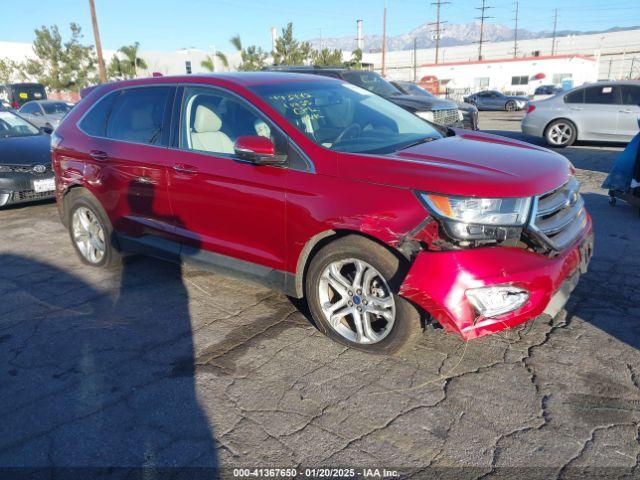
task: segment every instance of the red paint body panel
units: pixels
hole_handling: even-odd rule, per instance
[[[544,311],[554,293],[558,290],[566,278],[576,271],[580,263],[579,245],[593,232],[590,217],[587,228],[576,242],[556,257],[551,258],[513,247],[500,247],[440,252],[419,252],[401,288],[400,294],[424,308],[448,331],[455,332],[468,340],[518,325],[539,315]],[[509,284],[526,289],[530,294],[528,301],[519,309],[492,319],[478,318],[477,314],[465,295],[466,289],[500,284]]]
[[[546,149],[487,134],[460,131],[450,137],[412,147],[392,155],[341,154],[315,144],[246,87],[253,85],[283,82],[333,82],[337,80],[315,76],[268,73],[203,76],[162,77],[109,84],[92,89],[55,131],[63,140],[53,153],[59,208],[63,208],[63,196],[73,186],[83,186],[100,201],[117,231],[134,237],[148,234],[291,274],[301,275],[299,260],[310,239],[329,230],[358,232],[394,248],[429,215],[416,196],[416,191],[486,197],[518,197],[539,195],[562,185],[571,173],[571,165],[565,158]],[[76,125],[88,108],[109,91],[134,85],[167,85],[196,84],[217,86],[246,99],[278,126],[313,163],[313,172],[236,161],[232,158],[167,147],[141,145],[86,136]],[[433,221],[413,237],[424,242],[429,250],[418,253],[400,293],[427,310],[448,329],[470,339],[520,323],[542,312],[557,287],[574,270],[580,257],[575,246],[552,258],[511,247],[480,248],[467,250],[437,251],[438,223]],[[474,313],[463,294],[467,287],[494,283],[519,283],[531,290],[531,299],[522,309],[493,322],[473,325]],[[107,161],[90,156],[96,150],[107,154]]]

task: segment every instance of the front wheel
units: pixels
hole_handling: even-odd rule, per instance
[[[411,346],[419,339],[422,332],[420,314],[414,306],[396,294],[405,272],[401,260],[382,246],[362,237],[350,236],[336,240],[319,251],[310,264],[305,283],[306,296],[311,313],[319,328],[329,337],[343,344],[373,353],[394,353]]]
[[[577,137],[577,128],[571,121],[564,119],[558,119],[549,124],[545,131],[545,139],[550,146],[559,148],[563,148],[572,145],[575,141]]]

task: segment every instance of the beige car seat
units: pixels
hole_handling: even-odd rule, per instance
[[[193,149],[210,152],[234,154],[234,145],[230,138],[224,133],[220,131],[222,124],[220,117],[212,110],[206,106],[199,104],[196,108],[195,119],[191,133],[191,145]]]

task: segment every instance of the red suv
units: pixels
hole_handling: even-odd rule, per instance
[[[446,329],[469,339],[517,325],[542,313],[557,313],[587,265],[592,251],[592,226],[570,163],[561,155],[529,144],[485,134],[434,126],[373,93],[336,79],[284,73],[247,73],[237,74],[153,78],[104,85],[95,89],[65,118],[52,139],[59,211],[81,260],[93,266],[114,266],[125,252],[146,253],[176,261],[190,261],[257,279],[294,297],[305,298],[318,328],[341,343],[371,351],[392,352],[418,338],[426,321],[435,320]]]

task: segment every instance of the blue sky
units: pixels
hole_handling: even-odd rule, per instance
[[[209,50],[213,45],[220,50],[230,50],[228,39],[238,32],[246,45],[254,43],[266,48],[270,45],[269,29],[272,25],[280,28],[290,21],[294,23],[296,37],[303,39],[316,37],[355,36],[355,20],[363,19],[365,34],[381,33],[383,0],[179,0],[95,0],[104,49],[114,49],[138,40],[145,50],[169,50],[192,47]],[[558,29],[597,30],[611,27],[640,25],[640,0],[612,0],[606,3],[599,0],[520,0],[520,26],[532,30],[552,30],[553,8],[558,8]],[[33,41],[33,29],[43,25],[58,24],[66,33],[68,22],[75,21],[83,27],[86,42],[92,42],[88,0],[54,0],[43,2],[25,12],[14,0],[0,0],[12,5],[2,10],[12,12],[9,19],[5,18],[0,29],[0,41]],[[404,34],[420,24],[435,20],[435,9],[430,0],[388,0],[388,35]],[[480,0],[451,0],[451,4],[442,7],[442,19],[454,23],[467,23],[477,16]],[[510,0],[487,0],[487,5],[493,6],[486,14],[493,17],[489,22],[512,25],[514,2]]]

